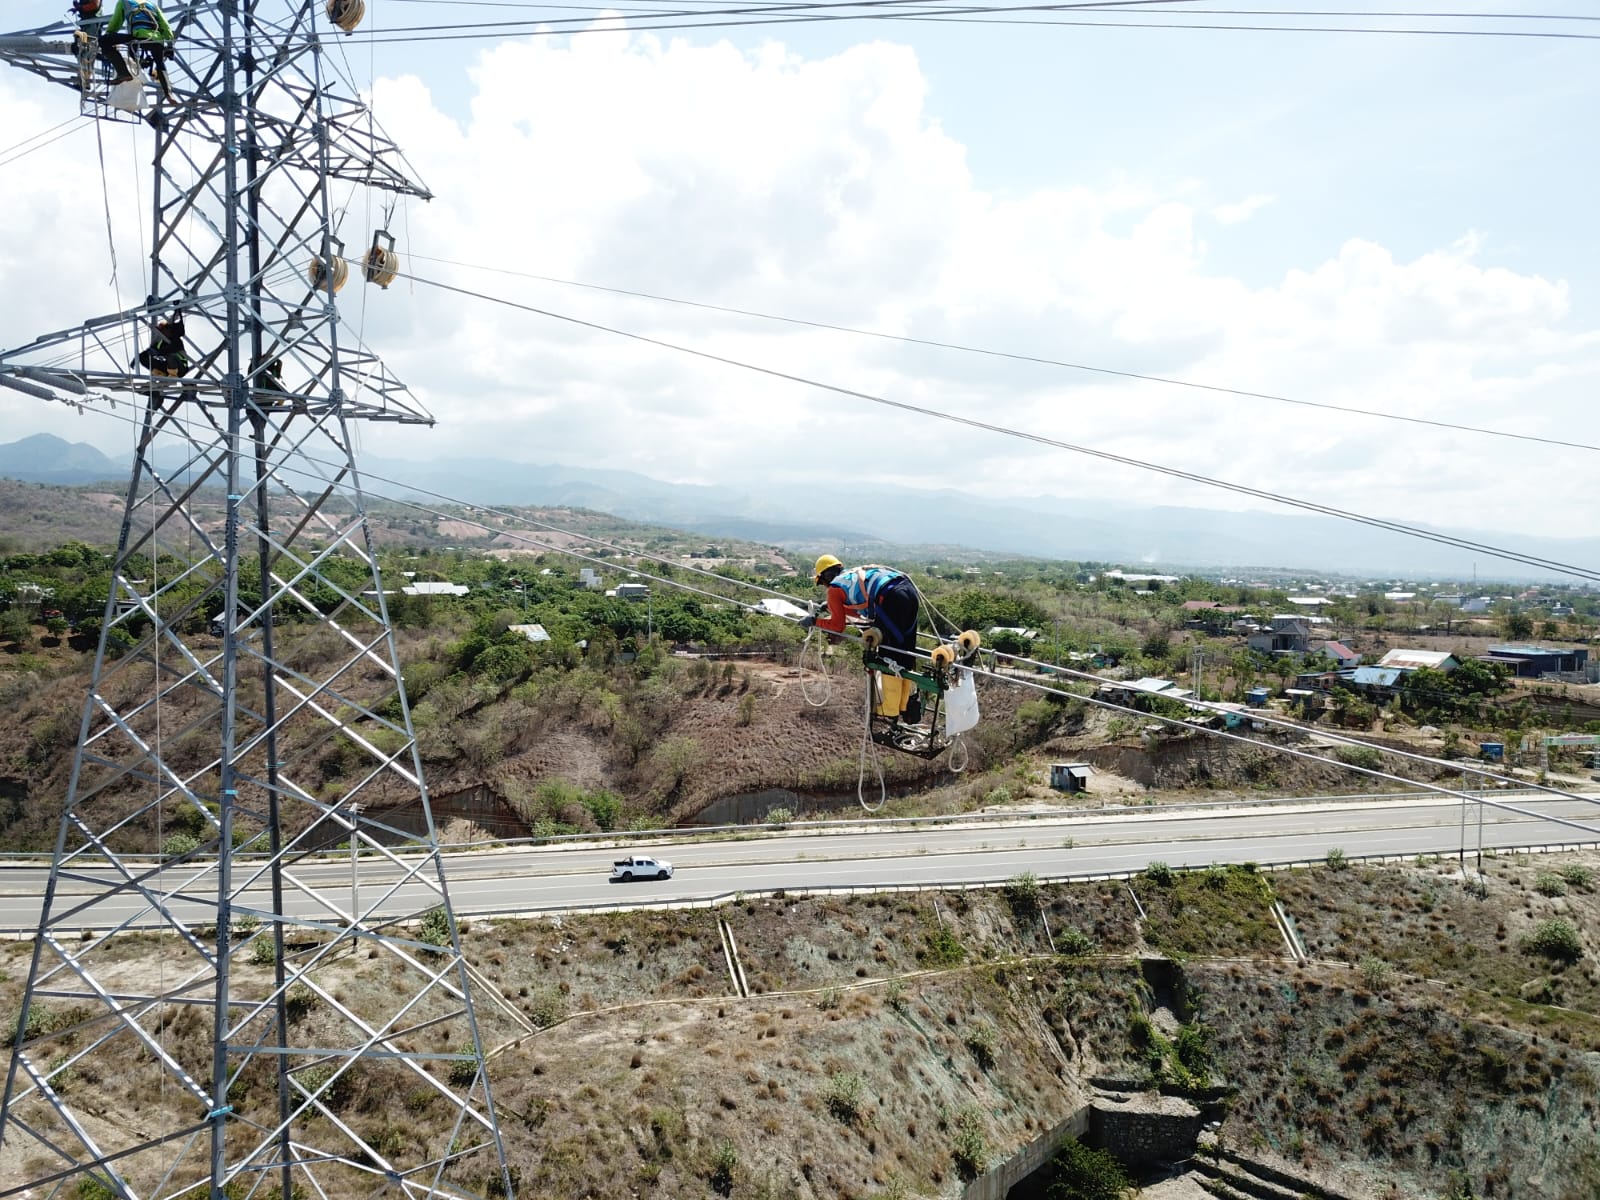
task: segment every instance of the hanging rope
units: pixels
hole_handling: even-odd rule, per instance
[[[800,688],[806,703],[812,707],[819,708],[826,706],[832,698],[833,682],[829,664],[826,636],[819,636],[819,631],[813,626],[808,632],[799,652],[798,667],[801,673]]]
[[[105,162],[101,123],[97,121],[95,125],[98,155],[102,178],[102,190],[109,250],[112,267],[110,282],[116,296],[118,308],[121,307],[119,282],[108,187],[108,176]]]
[[[875,698],[872,673],[868,672],[865,691],[866,703],[862,745],[858,762],[858,800],[863,810],[870,814],[878,813],[886,804],[887,794],[880,754],[876,744],[871,737],[871,725]],[[866,800],[865,787],[869,753],[876,775],[880,794],[875,806]]]

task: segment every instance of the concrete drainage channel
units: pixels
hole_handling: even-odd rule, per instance
[[[734,991],[738,996],[747,998],[750,994],[747,980],[739,956],[732,928],[727,921],[719,916],[717,920],[719,935],[726,965]]]
[[[1158,1180],[1186,1174],[1203,1190],[1223,1200],[1347,1200],[1347,1196],[1316,1183],[1249,1160],[1221,1147],[1208,1125],[1220,1118],[1226,1088],[1180,1096],[1141,1090],[1138,1081],[1094,1080],[1095,1098],[1003,1162],[970,1183],[962,1192],[962,1200],[1036,1200],[1048,1180],[1041,1171],[1069,1138],[1110,1152],[1147,1186]]]

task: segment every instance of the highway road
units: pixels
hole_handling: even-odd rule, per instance
[[[836,831],[821,825],[769,836],[650,838],[637,847],[675,863],[674,879],[614,885],[607,880],[611,862],[636,846],[586,843],[451,854],[445,872],[453,904],[460,915],[531,914],[594,906],[622,906],[705,900],[742,891],[839,889],[996,883],[1030,870],[1042,879],[1132,873],[1157,860],[1179,867],[1251,861],[1267,865],[1320,860],[1333,848],[1351,857],[1457,854],[1463,845],[1462,804],[1452,798],[1432,798],[1209,809],[1129,811],[931,826],[853,824]],[[1485,808],[1481,834],[1483,848],[1600,845],[1600,803],[1523,796],[1501,798],[1541,814],[1583,822],[1589,829]],[[297,919],[339,919],[351,901],[351,860],[330,855],[297,864],[283,911]],[[380,915],[412,914],[437,902],[436,896],[387,859],[364,857],[358,864],[358,895],[364,910]],[[57,900],[83,906],[70,920],[85,929],[150,923],[138,897],[107,897],[92,876],[64,883]],[[37,926],[48,867],[0,866],[0,931],[27,933]],[[213,914],[203,895],[183,896],[183,870],[170,868],[155,877],[175,909],[196,924],[211,923]],[[1479,843],[1478,812],[1474,805],[1467,811],[1464,841],[1469,863]],[[271,907],[265,891],[249,890],[244,905],[267,914]]]

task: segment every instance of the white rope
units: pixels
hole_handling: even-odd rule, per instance
[[[887,795],[880,754],[871,737],[871,728],[874,700],[873,674],[868,672],[865,691],[866,703],[862,745],[858,762],[858,800],[863,810],[874,815],[886,805]],[[869,804],[864,791],[867,772],[867,759],[870,752],[876,774],[880,793],[876,806]]]
[[[955,774],[963,773],[969,762],[969,751],[961,733],[951,736],[949,747],[949,756],[947,762],[948,769]]]
[[[833,682],[829,666],[826,637],[818,635],[818,629],[811,627],[799,651],[798,668],[802,674],[800,686],[803,698],[810,707],[818,708],[826,706],[832,698]],[[820,683],[813,683],[813,676],[820,676]],[[808,654],[814,658],[814,665],[808,662]]]

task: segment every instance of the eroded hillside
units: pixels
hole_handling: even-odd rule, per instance
[[[478,1010],[495,1051],[490,1072],[522,1195],[571,1197],[959,1197],[968,1181],[1085,1104],[1097,1081],[1229,1097],[1221,1144],[1342,1196],[1590,1200],[1600,1192],[1600,1024],[1594,999],[1600,992],[1600,854],[1491,860],[1483,885],[1468,889],[1447,864],[1315,869],[1264,875],[1245,867],[1144,874],[1132,880],[1043,887],[1022,876],[1001,890],[848,897],[752,896],[719,908],[474,922],[465,947],[487,983]],[[379,1145],[396,1145],[430,1117],[429,1089],[399,1086],[380,1062],[355,1070],[333,1097],[340,1116]],[[124,1080],[76,1077],[64,1084],[106,1123],[127,1119]],[[365,954],[346,954],[328,983],[336,997],[384,985]],[[1283,901],[1311,947],[1310,961],[1294,962],[1265,913],[1271,897]],[[128,987],[158,966],[160,945],[138,936],[125,939]],[[204,1028],[167,1030],[171,1052],[208,1061]],[[4,1003],[15,1005],[26,966],[25,945],[5,952]],[[732,931],[750,994],[741,997],[721,951],[719,920]],[[292,1013],[300,1034],[314,1036],[320,1005],[309,1000]],[[1572,944],[1542,937],[1554,921],[1571,928]],[[485,1168],[464,1164],[461,1180],[482,1185]],[[0,1159],[8,1179],[32,1167]],[[132,1113],[161,1099],[135,1095]]]

